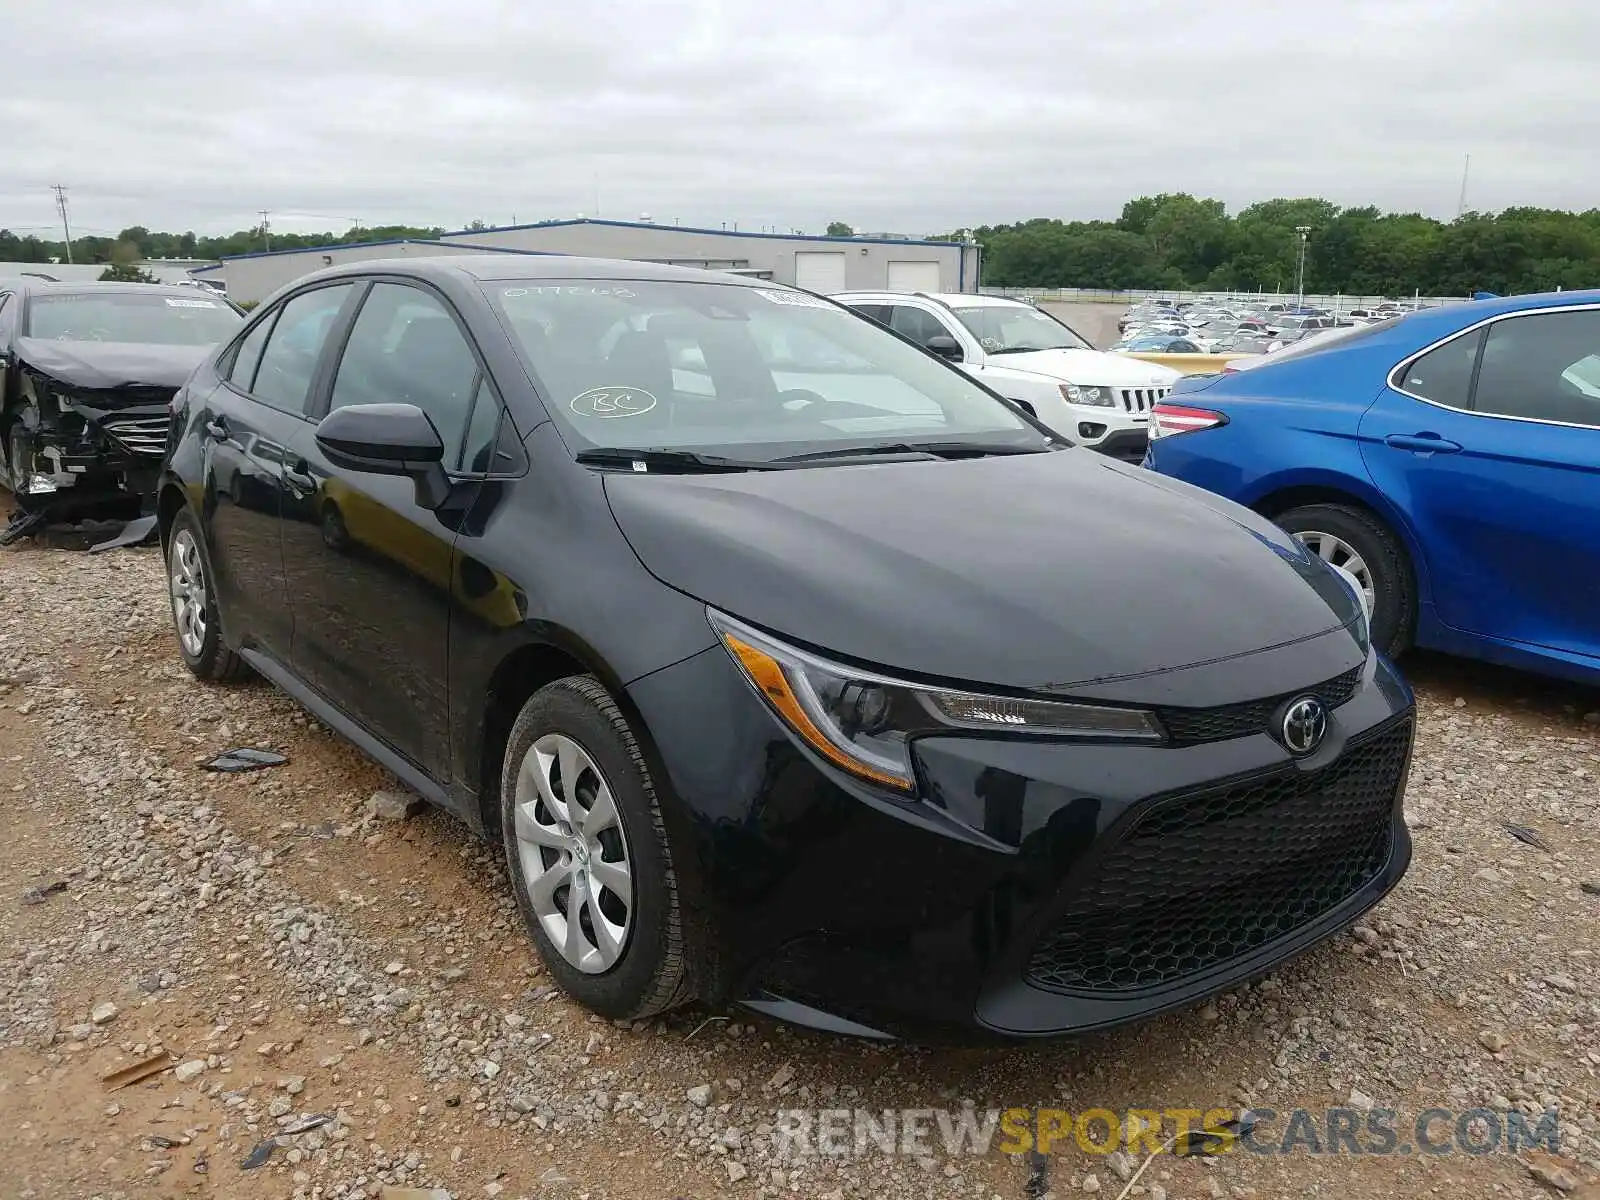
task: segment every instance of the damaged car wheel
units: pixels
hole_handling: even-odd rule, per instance
[[[181,512],[174,521],[166,548],[166,558],[170,600],[180,651],[186,666],[198,678],[213,681],[227,681],[239,677],[245,669],[244,661],[222,643],[219,615],[214,594],[209,586],[208,564],[194,519],[186,512]]]

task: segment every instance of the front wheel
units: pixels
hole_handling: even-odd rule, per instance
[[[520,913],[551,976],[572,998],[609,1019],[642,1019],[688,1002],[693,996],[672,859],[651,775],[632,729],[609,693],[592,676],[575,676],[545,686],[526,701],[509,735],[501,777],[501,828],[510,874]]]
[[[1414,583],[1405,551],[1393,533],[1366,510],[1339,504],[1312,504],[1290,510],[1277,516],[1276,523],[1303,544],[1310,552],[1353,576],[1366,594],[1371,614],[1371,642],[1382,652],[1393,658],[1409,647],[1413,633],[1415,608]]]
[[[191,673],[204,680],[219,682],[235,679],[245,671],[245,663],[222,642],[220,615],[197,522],[186,509],[175,517],[167,542],[166,559],[170,601],[181,656]]]

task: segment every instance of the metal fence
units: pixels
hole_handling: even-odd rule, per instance
[[[1341,294],[1329,295],[1306,294],[1303,298],[1294,293],[1240,292],[1189,292],[1173,290],[1115,290],[1060,288],[1014,288],[984,287],[979,290],[984,294],[1024,299],[1080,303],[1101,303],[1127,306],[1146,300],[1194,300],[1199,298],[1231,304],[1303,303],[1337,312],[1348,312],[1354,309],[1371,309],[1386,301],[1399,303],[1407,309],[1432,307],[1469,301],[1467,296],[1425,297],[1415,294],[1411,297],[1362,296]]]

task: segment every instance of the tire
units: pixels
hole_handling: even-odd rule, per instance
[[[197,678],[212,682],[229,682],[244,676],[247,667],[243,660],[223,643],[220,614],[214,590],[211,586],[212,572],[197,522],[186,508],[177,514],[170,529],[165,549],[169,597],[180,653],[187,667]]]
[[[1277,516],[1275,523],[1319,553],[1331,537],[1358,556],[1365,568],[1364,582],[1370,580],[1372,591],[1371,635],[1373,644],[1383,653],[1394,658],[1410,646],[1414,632],[1416,607],[1414,578],[1405,550],[1391,531],[1367,510],[1340,504],[1313,504],[1289,510]],[[1343,565],[1350,560],[1337,547],[1333,547],[1335,565]]]
[[[323,510],[320,523],[321,535],[324,544],[332,551],[343,554],[349,550],[351,540],[345,521],[336,505],[329,503]]]
[[[540,688],[523,706],[508,737],[501,778],[501,830],[510,876],[522,918],[552,979],[582,1005],[607,1019],[630,1020],[652,1016],[695,999],[672,858],[650,772],[633,732],[610,694],[593,676],[573,676]],[[627,904],[610,887],[619,865],[628,879]],[[578,878],[578,940],[572,940],[569,915]],[[600,790],[610,792],[615,821],[608,827]],[[578,836],[580,813],[586,813],[595,821]],[[560,769],[563,764],[577,776],[572,790]],[[542,795],[536,781],[543,775],[549,791]],[[548,804],[551,796],[567,810],[565,814]],[[578,843],[588,843],[579,862]]]

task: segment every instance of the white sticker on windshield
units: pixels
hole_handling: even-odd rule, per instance
[[[569,403],[570,408],[576,415],[600,418],[613,418],[635,416],[648,412],[656,407],[657,399],[652,393],[638,388],[622,386],[590,389],[573,398]]]
[[[834,306],[827,301],[803,292],[756,289],[758,294],[775,304],[799,307],[807,307],[834,310]]]
[[[630,299],[637,296],[636,292],[626,286],[549,286],[514,287],[503,289],[501,295],[506,298],[515,298],[533,295],[541,296],[553,295],[611,296],[623,299]]]
[[[216,302],[207,300],[195,300],[165,297],[166,304],[170,307],[215,309],[220,306]]]

